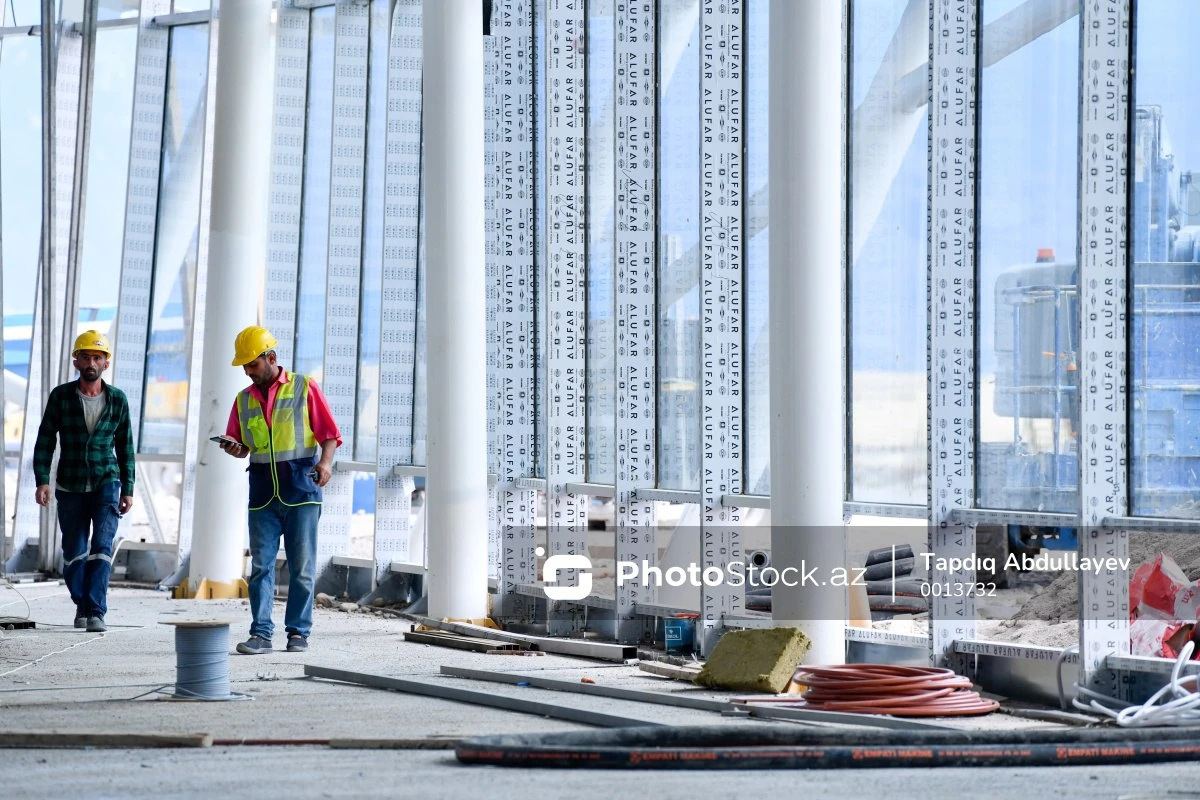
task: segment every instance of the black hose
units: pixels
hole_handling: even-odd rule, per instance
[[[778,726],[696,726],[665,728],[640,727],[565,733],[484,737],[462,741],[455,750],[461,763],[506,766],[678,769],[763,769],[970,766],[1043,766],[1136,763],[1194,760],[1200,758],[1200,742],[1195,729],[1044,729],[997,731],[832,730]]]

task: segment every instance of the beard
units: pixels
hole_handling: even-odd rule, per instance
[[[97,368],[89,367],[81,370],[81,375],[87,382],[94,382],[99,378],[100,372]]]

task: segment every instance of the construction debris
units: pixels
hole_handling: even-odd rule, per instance
[[[455,687],[413,680],[306,665],[303,670],[305,675],[395,691],[462,702],[603,727],[623,727],[649,725],[659,725],[659,723],[587,710],[549,702],[539,702],[493,693],[472,691]]]
[[[662,677],[694,683],[701,670],[701,666],[682,666],[661,662],[648,661],[642,660],[638,665],[639,670]]]
[[[417,643],[440,646],[481,653],[506,652],[517,652],[530,649],[527,645],[466,636],[440,631],[419,631],[414,629],[404,634],[404,640]]]
[[[708,660],[694,680],[697,684],[713,688],[740,691],[758,691],[778,694],[787,688],[796,670],[811,647],[811,641],[796,628],[772,628],[729,632],[721,637]]]

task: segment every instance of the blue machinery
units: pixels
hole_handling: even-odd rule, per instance
[[[1200,187],[1194,187],[1192,172],[1181,173],[1176,187],[1171,184],[1174,162],[1164,135],[1161,108],[1149,106],[1136,109],[1132,211],[1130,310],[1130,465],[1131,513],[1141,516],[1199,517],[1200,457]],[[1079,314],[1076,265],[1055,262],[1049,252],[1040,252],[1036,264],[1008,271],[997,280],[995,337],[998,362],[993,412],[1012,419],[1012,441],[980,443],[979,491],[981,507],[1075,513],[1078,505],[1078,456],[1076,450],[1079,414]],[[1075,529],[1033,529],[1010,525],[1010,546],[1075,549]]]

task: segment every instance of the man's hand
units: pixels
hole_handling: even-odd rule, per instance
[[[246,458],[250,453],[250,448],[244,444],[239,442],[223,441],[219,445],[223,451],[232,456],[239,458]]]
[[[133,505],[133,497],[131,496],[121,495],[119,502],[119,513],[123,515],[129,512]]]
[[[330,480],[332,476],[332,465],[322,460],[315,464],[311,472],[314,480],[318,487],[324,487]]]
[[[51,493],[49,484],[43,484],[37,486],[35,494],[35,499],[38,505],[43,506],[47,506],[49,505]]]

